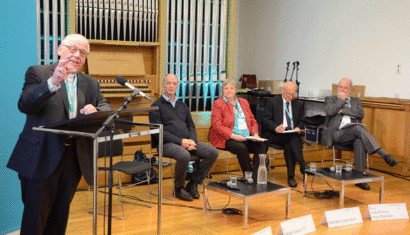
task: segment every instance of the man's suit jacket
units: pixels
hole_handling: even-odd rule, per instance
[[[262,137],[268,139],[265,145],[269,146],[271,143],[274,136],[280,134],[275,131],[277,127],[283,123],[283,115],[284,117],[283,108],[283,99],[281,94],[280,96],[271,97],[267,101],[264,111],[262,123]],[[303,120],[304,118],[304,104],[300,101],[294,98],[291,102],[293,120],[294,128],[298,127],[303,130],[304,126]]]
[[[67,136],[39,131],[33,131],[31,128],[41,126],[50,126],[68,120],[69,114],[69,106],[66,89],[64,81],[61,82],[61,88],[54,93],[49,92],[47,81],[52,75],[57,64],[49,65],[31,66],[26,72],[23,90],[18,102],[18,107],[21,112],[27,115],[25,125],[12,154],[7,166],[25,177],[36,180],[43,180],[50,176],[54,171],[59,163],[65,147]],[[111,106],[101,94],[98,81],[83,73],[77,72],[77,116],[80,116],[79,110],[87,104],[91,104],[96,107],[98,111],[105,111],[112,110]],[[82,172],[88,184],[92,185],[92,140],[89,138],[77,138],[77,151]]]
[[[235,114],[232,105],[226,102],[223,98],[219,98],[214,102],[212,111],[211,116],[211,128],[209,136],[213,146],[219,148],[225,148],[226,141],[230,139],[231,134],[233,133],[233,129],[235,124]],[[250,109],[248,101],[242,98],[237,98],[244,113],[246,119],[249,135],[253,133],[258,133],[258,125]]]
[[[322,139],[321,143],[326,146],[333,146],[333,133],[339,128],[344,115],[348,115],[354,117],[360,121],[364,116],[364,111],[359,98],[350,97],[351,108],[345,107],[345,100],[341,99],[336,96],[329,96],[325,98],[325,103],[324,108],[327,116],[326,119],[322,135]],[[338,113],[340,109],[343,112]]]

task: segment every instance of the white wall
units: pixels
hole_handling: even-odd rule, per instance
[[[315,96],[330,92],[332,83],[337,83],[342,78],[347,77],[353,80],[355,85],[366,85],[366,96],[410,99],[410,0],[348,0],[344,1],[328,0],[288,0],[284,1],[272,0],[261,1],[243,0],[238,0],[237,11],[235,73],[234,77],[238,80],[241,74],[256,74],[258,80],[281,80],[285,78],[287,62],[300,61],[299,69],[300,95],[307,95],[310,90]],[[402,74],[396,74],[396,68],[398,64],[402,64]],[[288,80],[293,67],[291,63]]]

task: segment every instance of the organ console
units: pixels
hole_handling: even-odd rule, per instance
[[[132,90],[119,84],[114,80],[107,80],[101,79],[103,80],[99,80],[102,94],[107,98],[110,97],[128,97],[132,92]],[[139,89],[144,93],[145,93],[150,96],[152,92],[149,85],[153,80],[127,80],[128,83]]]
[[[110,102],[114,109],[118,108],[123,102],[123,97],[129,97],[133,90],[119,84],[115,80],[116,76],[122,76],[127,79],[127,82],[139,89],[148,96],[155,100],[157,99],[160,93],[159,88],[160,81],[159,76],[159,56],[160,44],[155,42],[147,43],[118,41],[96,40],[90,40],[90,51],[85,64],[82,69],[84,73],[88,74],[97,80],[100,84],[101,91],[105,98]],[[149,107],[151,104],[144,101],[141,96],[136,96],[132,102],[133,103],[141,102],[141,104],[133,106],[134,108]]]

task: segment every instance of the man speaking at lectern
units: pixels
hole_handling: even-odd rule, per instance
[[[58,48],[59,62],[52,65],[39,65],[29,67],[26,72],[24,86],[18,102],[18,109],[27,116],[25,125],[9,161],[7,167],[18,172],[21,185],[22,199],[24,206],[20,235],[49,234],[65,234],[68,218],[70,204],[82,175],[89,184],[93,183],[92,166],[92,141],[84,138],[71,138],[67,136],[32,130],[33,127],[50,126],[79,116],[101,111],[107,111],[112,110],[111,106],[101,94],[98,81],[87,75],[78,71],[84,63],[89,52],[89,44],[86,38],[81,35],[72,34],[66,37]]]

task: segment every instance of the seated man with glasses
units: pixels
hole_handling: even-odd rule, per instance
[[[375,152],[379,154],[390,166],[394,166],[398,164],[398,160],[393,158],[383,150],[375,139],[366,129],[363,125],[353,125],[350,123],[361,123],[361,121],[364,116],[364,111],[359,98],[350,97],[350,93],[352,89],[353,84],[351,80],[347,78],[343,78],[339,83],[336,96],[330,96],[325,98],[325,104],[324,109],[329,119],[325,124],[322,137],[322,144],[326,146],[332,146],[333,144],[346,145],[353,145],[355,162],[355,169],[359,171],[364,171],[366,158],[366,153],[371,154]],[[355,184],[363,190],[370,190],[370,186],[366,183]]]
[[[304,128],[304,124],[302,121],[304,117],[304,106],[302,102],[294,99],[296,97],[297,87],[295,83],[289,80],[282,89],[282,95],[273,97],[268,99],[264,111],[262,123],[262,137],[269,140],[265,142],[268,149],[271,143],[284,146],[284,155],[287,167],[288,183],[290,187],[296,187],[297,184],[294,178],[295,167],[295,163],[299,162],[301,172],[303,176],[307,167],[308,167],[303,157],[302,145],[302,141],[299,134],[301,132],[284,133],[285,130],[299,130]]]

